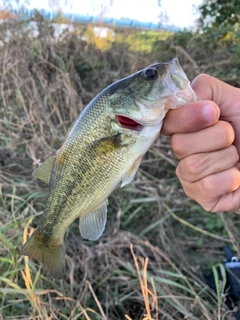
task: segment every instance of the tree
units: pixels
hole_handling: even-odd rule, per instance
[[[209,27],[222,27],[231,26],[237,24],[239,24],[240,20],[240,0],[204,0],[203,4],[199,8],[201,15],[199,22],[202,28]]]

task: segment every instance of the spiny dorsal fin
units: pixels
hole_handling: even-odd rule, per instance
[[[131,182],[134,178],[137,171],[140,165],[142,160],[142,156],[141,156],[135,160],[132,165],[128,172],[123,176],[121,186],[122,187],[130,183],[131,183]]]
[[[89,213],[84,216],[81,216],[79,222],[79,227],[80,233],[82,237],[91,240],[97,240],[102,234],[105,228],[105,226],[107,218],[107,208],[108,200],[105,200],[104,202],[93,211]]]
[[[49,184],[50,176],[52,169],[56,156],[57,155],[54,155],[50,157],[45,161],[38,167],[33,171],[32,176],[41,180],[48,184]]]

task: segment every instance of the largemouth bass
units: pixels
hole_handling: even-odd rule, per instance
[[[110,85],[95,97],[84,110],[74,124],[67,135],[63,144],[55,154],[44,162],[33,172],[33,176],[48,183],[50,193],[40,223],[38,227],[21,249],[21,253],[42,262],[53,277],[62,279],[65,262],[65,254],[64,235],[68,227],[75,219],[79,217],[79,227],[82,237],[91,240],[97,240],[102,234],[106,225],[108,197],[121,181],[121,186],[128,184],[132,181],[144,155],[158,136],[165,116],[169,109],[175,108],[196,100],[196,96],[191,87],[188,79],[176,58],[171,61],[164,63],[157,63],[150,66]]]

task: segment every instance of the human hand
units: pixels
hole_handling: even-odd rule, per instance
[[[176,156],[180,161],[177,168],[176,173],[180,181],[187,196],[199,203],[204,209],[211,212],[224,211],[232,211],[240,213],[240,165],[239,161],[240,149],[240,89],[235,88],[217,79],[207,75],[200,75],[193,81],[192,86],[200,101],[194,102],[175,110],[170,110],[164,120],[161,133],[171,135],[171,146]]]

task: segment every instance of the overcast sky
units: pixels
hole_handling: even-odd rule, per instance
[[[125,18],[136,19],[142,21],[158,23],[160,20],[159,16],[161,12],[163,16],[168,16],[168,22],[165,18],[160,21],[165,24],[172,24],[182,28],[192,26],[197,17],[196,12],[196,7],[203,2],[200,0],[160,0],[161,6],[160,8],[158,4],[158,0],[40,0],[29,0],[29,7],[50,10],[49,2],[53,4],[53,8],[61,7],[62,10],[66,12],[94,16],[98,15],[102,13],[105,17],[118,18]]]

